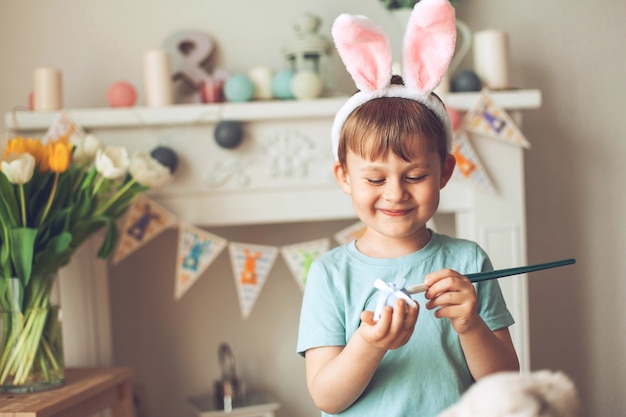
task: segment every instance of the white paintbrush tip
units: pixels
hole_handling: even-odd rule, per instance
[[[423,283],[405,288],[406,291],[410,294],[415,294],[427,291],[429,287],[426,284]]]

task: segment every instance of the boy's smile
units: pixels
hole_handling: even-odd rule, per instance
[[[359,250],[371,256],[380,257],[397,257],[420,249],[430,240],[430,233],[426,227],[426,223],[435,213],[438,207],[440,191],[449,179],[454,168],[454,159],[451,155],[442,163],[437,152],[422,152],[410,161],[406,161],[392,154],[380,160],[372,161],[363,158],[352,152],[348,152],[344,169],[337,163],[335,167],[335,174],[338,182],[344,191],[352,197],[353,206],[358,216],[367,226],[366,231],[357,243]]]

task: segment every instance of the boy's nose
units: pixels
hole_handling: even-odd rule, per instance
[[[401,201],[405,199],[407,194],[404,185],[401,181],[391,180],[387,180],[384,191],[383,196],[386,200],[391,201]]]

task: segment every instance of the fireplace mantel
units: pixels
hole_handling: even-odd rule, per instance
[[[124,108],[68,109],[67,113],[80,126],[95,133],[108,145],[124,145],[131,151],[148,151],[162,145],[170,147],[179,155],[180,167],[173,182],[164,188],[152,191],[151,196],[183,221],[198,225],[215,226],[341,219],[355,217],[351,204],[332,178],[329,132],[333,116],[345,101],[346,96],[298,101],[262,101],[200,105],[180,105],[157,108],[140,107]],[[16,112],[6,114],[7,126],[22,133],[41,132],[50,126],[58,112]],[[512,90],[492,93],[496,104],[509,112],[538,108],[542,97],[538,90]],[[241,122],[245,132],[243,144],[234,150],[221,149],[213,140],[213,127],[222,120],[233,120]],[[441,211],[457,211],[462,203],[471,206],[471,195],[465,187],[453,183],[444,191]],[[480,93],[452,93],[443,97],[447,106],[462,111],[474,106]]]
[[[66,110],[78,124],[88,129],[109,128],[160,127],[187,125],[209,124],[224,120],[254,121],[263,120],[324,117],[333,115],[347,98],[345,97],[332,97],[312,100],[293,101],[293,100],[256,101],[240,103],[200,104],[186,104],[164,107],[98,108],[70,109]],[[48,112],[42,111],[36,112],[18,111],[6,113],[5,122],[8,128],[26,132],[46,130],[59,112],[54,111]],[[530,89],[528,90],[512,90],[493,92],[493,97],[497,105],[506,110],[518,110],[537,109],[541,104],[540,90]],[[451,93],[442,97],[447,106],[460,110],[467,110],[476,102],[479,93],[474,92]]]

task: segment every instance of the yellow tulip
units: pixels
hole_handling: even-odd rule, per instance
[[[45,154],[45,150],[44,146],[39,139],[26,138],[26,144],[27,152],[34,156],[38,164],[40,164],[44,158]]]
[[[51,141],[47,144],[47,160],[50,171],[58,173],[61,173],[66,171],[70,165],[72,152],[72,144],[67,140],[62,139]]]
[[[4,158],[7,158],[11,154],[16,154],[20,155],[25,153],[29,153],[34,157],[40,172],[49,170],[48,158],[46,149],[40,139],[26,138],[18,136],[9,140],[4,153]]]
[[[28,145],[26,140],[22,137],[16,137],[9,140],[5,149],[4,158],[7,158],[11,154],[22,154],[28,152]]]

